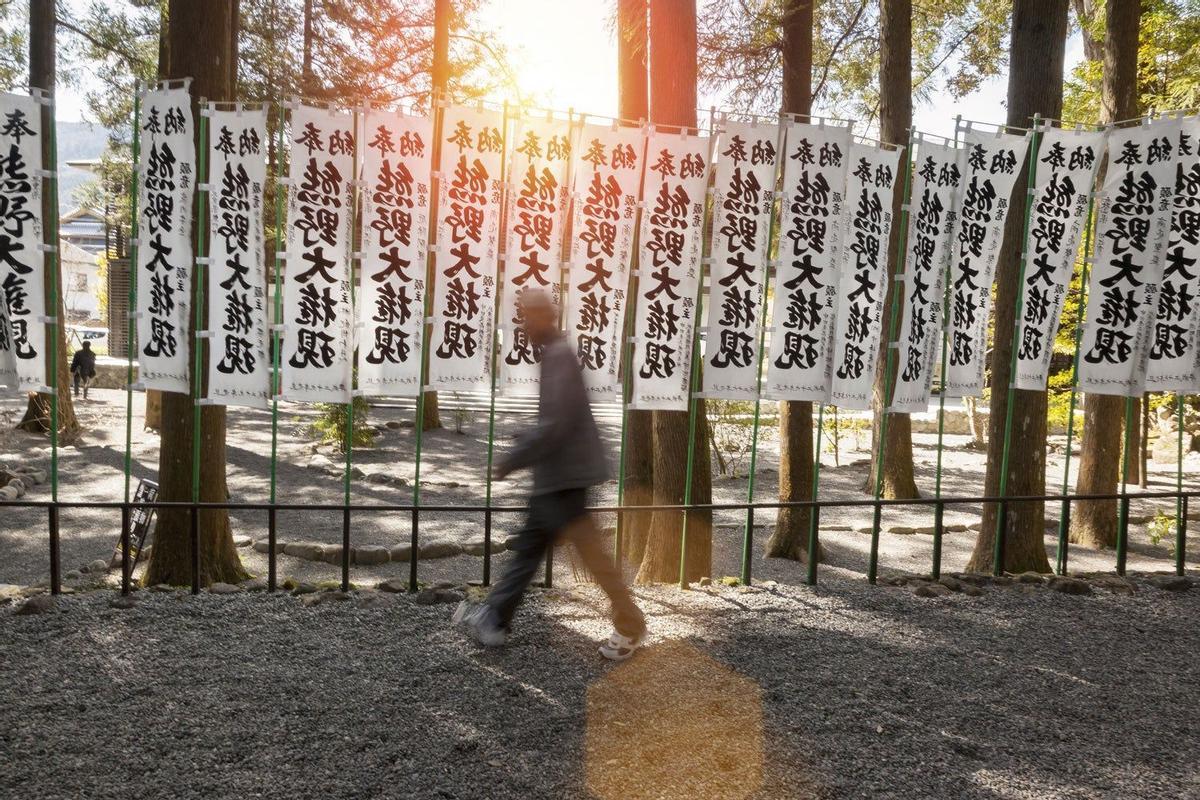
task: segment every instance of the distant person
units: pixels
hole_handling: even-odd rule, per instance
[[[557,310],[544,293],[528,289],[519,296],[525,331],[533,345],[542,347],[538,424],[519,439],[518,446],[503,457],[492,473],[498,480],[519,469],[533,468],[533,487],[524,528],[515,535],[516,546],[505,571],[484,602],[475,606],[464,600],[454,612],[454,623],[463,623],[484,646],[504,645],[515,611],[551,545],[560,536],[572,542],[587,569],[611,600],[615,632],[600,648],[601,655],[612,660],[628,659],[646,638],[646,623],[611,557],[601,545],[599,532],[587,510],[588,489],[609,479],[609,468],[588,401],[580,367],[558,324]]]
[[[88,388],[91,381],[96,376],[96,355],[91,349],[90,341],[83,341],[81,349],[74,352],[70,368],[73,378],[73,391],[75,398],[80,396],[81,387],[84,400],[88,398]]]

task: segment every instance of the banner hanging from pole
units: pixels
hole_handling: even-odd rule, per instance
[[[638,201],[646,139],[643,129],[634,127],[585,125],[580,135],[573,168],[574,200],[571,228],[566,323],[566,335],[575,348],[589,396],[598,399],[620,400],[623,320],[626,313],[630,263],[636,229]]]
[[[695,306],[702,271],[701,255],[709,166],[709,137],[654,132],[647,143],[647,167],[642,194],[644,207],[639,247],[639,273],[634,354],[630,367],[634,382],[631,405],[638,410],[688,410],[690,398],[693,337],[697,323]]]
[[[422,356],[431,193],[432,123],[430,119],[374,109],[367,110],[362,133],[363,243],[357,302],[358,325],[361,331],[357,347],[358,387],[364,396],[418,397],[421,392]]]
[[[957,247],[951,263],[949,342],[950,351],[944,385],[944,393],[949,397],[981,396],[983,391],[992,285],[1015,184],[1020,175],[1029,143],[1029,135],[1014,135],[968,129],[964,137],[966,164],[957,217]],[[1023,209],[1024,198],[1017,205]]]
[[[1107,139],[1108,160],[1096,230],[1096,251],[1087,300],[1086,319],[1080,346],[1079,387],[1083,392],[1137,397],[1145,391],[1147,360],[1151,347],[1160,285],[1170,233],[1176,169],[1175,157],[1181,129],[1180,119],[1176,118],[1109,131]]]
[[[946,271],[953,253],[958,195],[962,182],[965,151],[952,145],[920,141],[913,170],[903,291],[903,314],[899,336],[896,381],[890,409],[896,412],[920,413],[927,410],[931,392],[933,373],[942,331],[942,313]]]
[[[189,362],[191,283],[193,267],[192,206],[196,180],[196,159],[190,94],[186,88],[163,88],[146,92],[141,100],[139,171],[137,274],[137,308],[138,380],[146,388],[187,394],[189,390]]]
[[[1200,392],[1200,116],[1182,120],[1176,153],[1176,176],[1171,227],[1157,306],[1157,316],[1149,355],[1146,388],[1150,391]]]
[[[350,267],[353,196],[352,183],[355,173],[355,130],[351,114],[301,105],[293,111],[288,139],[290,152],[285,282],[284,291],[283,395],[288,399],[303,402],[350,403],[352,389]]]
[[[902,181],[899,164],[903,149],[853,143],[849,151],[849,172],[845,211],[848,222],[846,241],[840,251],[838,306],[833,349],[833,374],[828,401],[842,409],[865,410],[870,408],[878,354],[884,326],[883,308],[888,286],[890,265],[889,240],[894,221],[892,211],[895,188]]]
[[[0,246],[4,255],[0,260],[0,300],[3,328],[0,334],[0,383],[25,391],[35,391],[50,385],[47,375],[47,328],[44,319],[57,311],[48,311],[45,287],[46,256],[41,247],[44,242],[42,155],[43,138],[41,106],[37,99],[27,95],[1,93],[0,101],[0,150],[3,154],[4,166],[0,182]]]
[[[1088,223],[1090,193],[1103,153],[1105,133],[1049,128],[1041,137],[1025,254],[1021,328],[1017,343],[1015,388],[1038,391],[1046,388],[1055,337],[1084,231]]]
[[[209,210],[208,327],[212,333],[209,352],[207,398],[215,404],[265,407],[270,399],[271,365],[267,340],[268,318],[263,231],[263,209],[266,172],[267,111],[262,108],[231,111],[209,110]]]
[[[844,204],[851,143],[850,125],[822,125],[791,122],[785,126],[786,141],[783,162],[782,204],[779,245],[780,262],[775,283],[765,396],[777,400],[824,402],[829,397],[833,339],[837,308],[838,270],[846,220]]]
[[[569,200],[568,193],[572,127],[568,120],[530,118],[518,122],[509,172],[509,205],[506,217],[506,245],[500,311],[501,337],[499,391],[514,394],[536,394],[538,390],[541,352],[527,337],[519,307],[521,293],[527,291],[543,291],[557,308],[561,303],[563,239]]]
[[[501,112],[452,106],[443,111],[435,269],[433,331],[429,352],[430,389],[487,390],[491,389],[498,254],[501,231],[500,214],[505,118]]]
[[[711,264],[707,310],[707,331],[702,387],[706,396],[734,400],[752,400],[758,398],[759,331],[763,321],[766,282],[779,143],[779,126],[725,121],[721,126],[719,154],[714,170],[715,193],[710,248]]]

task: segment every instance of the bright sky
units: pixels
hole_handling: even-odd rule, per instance
[[[610,116],[617,113],[616,40],[609,23],[613,0],[488,0],[483,10],[483,29],[496,31],[496,38],[507,47],[517,74],[524,102],[566,110]],[[935,95],[932,102],[914,109],[916,127],[926,133],[952,136],[954,112],[969,120],[1003,122],[1007,77],[1002,75],[985,83],[979,90],[960,100]],[[60,94],[59,119],[78,120],[84,117],[83,99],[81,91],[65,90]],[[1068,72],[1082,57],[1082,42],[1077,34],[1068,43],[1066,58]],[[708,107],[714,99],[701,97],[700,108]]]

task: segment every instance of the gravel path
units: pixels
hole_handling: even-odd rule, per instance
[[[501,651],[481,651],[446,626],[450,605],[419,606],[406,596],[304,606],[294,597],[244,593],[228,597],[141,593],[135,609],[115,610],[106,591],[62,599],[57,612],[25,617],[0,606],[0,798],[91,798],[607,798],[1144,798],[1200,796],[1199,706],[1200,591],[1169,593],[1142,583],[1134,595],[1067,596],[1041,588],[986,588],[982,597],[917,598],[907,588],[870,588],[849,573],[833,570],[820,588],[790,587],[638,590],[656,636],[653,645],[619,668],[605,663],[593,649],[606,630],[592,587],[538,593],[522,611],[514,639]]]
[[[118,500],[123,496],[125,393],[114,390],[97,390],[76,408],[87,429],[82,440],[60,451],[61,500]],[[445,409],[442,418],[446,428],[426,436],[422,468],[422,502],[432,505],[482,504],[486,457],[487,413],[462,412],[462,434],[455,432],[456,412]],[[311,439],[304,430],[315,414],[310,406],[283,404],[280,417],[278,499],[286,503],[342,503],[342,477],[306,467],[313,458]],[[239,408],[229,416],[228,483],[234,501],[265,502],[269,495],[270,413]],[[5,510],[0,519],[0,583],[29,584],[46,579],[48,569],[46,516],[43,511]],[[367,474],[383,472],[412,482],[414,440],[412,427],[387,428],[387,424],[412,425],[412,409],[376,406],[370,414],[371,423],[383,427],[375,447],[354,452],[354,463]],[[110,554],[119,534],[119,513],[87,508],[61,513],[61,546],[64,573]],[[821,496],[828,499],[863,499],[869,460],[869,432],[844,438],[838,466],[829,452],[822,457]],[[870,538],[852,529],[870,524],[870,511],[826,509],[822,514],[822,538],[831,564],[864,572]],[[0,462],[49,468],[46,438],[10,430],[24,408],[23,399],[0,396]],[[944,465],[944,495],[978,495],[983,482],[984,454],[964,448],[968,437],[947,435]],[[279,538],[333,544],[341,543],[341,513],[279,512]],[[390,545],[409,541],[410,515],[360,512],[353,517],[353,545]],[[930,535],[883,535],[879,560],[884,569],[923,571],[930,569]],[[744,512],[716,514],[714,575],[739,573]],[[482,539],[482,513],[438,514],[422,515],[422,538],[439,537],[465,542]],[[1169,542],[1152,542],[1144,525],[1131,528],[1129,569],[1150,571],[1173,568]],[[766,502],[777,498],[778,438],[773,425],[762,426],[755,499]],[[134,477],[156,478],[159,442],[157,435],[140,430],[145,395],[134,393]],[[360,503],[410,503],[412,487],[375,483],[364,478],[353,482],[353,500]],[[422,564],[422,575],[460,580],[479,578],[482,560],[466,557]],[[933,486],[936,436],[915,434],[914,449],[918,485],[928,493]],[[947,534],[943,562],[948,571],[964,570],[974,543],[974,531]],[[280,573],[309,580],[338,578],[338,567],[281,556]],[[894,508],[884,512],[883,526],[932,526],[932,509]],[[802,566],[763,559],[758,546],[754,574],[786,581],[801,580]],[[505,407],[497,416],[497,448],[504,448],[530,418]],[[746,490],[745,475],[713,478],[716,502],[744,502]],[[1072,569],[1111,570],[1114,554],[1072,548]],[[523,479],[496,482],[493,497],[497,505],[521,505],[528,489]],[[234,514],[234,532],[258,539],[266,537],[266,513]],[[380,567],[356,567],[354,579],[366,581],[407,574],[407,564],[387,564]],[[1060,484],[1063,437],[1051,437],[1047,486]],[[1152,490],[1174,489],[1174,466],[1151,464]],[[612,455],[619,447],[619,418],[605,412],[599,421]],[[970,506],[946,510],[946,525],[978,523],[980,508]],[[1200,452],[1187,459],[1187,488],[1200,488]],[[246,548],[242,552],[247,568],[258,575],[266,573],[266,559]],[[497,514],[496,533],[498,540],[520,520]],[[597,502],[615,503],[616,485],[614,480],[598,491]],[[1189,553],[1200,553],[1200,522],[1189,528]],[[1134,501],[1133,515],[1151,515],[1153,503]],[[47,485],[30,492],[30,499],[48,499]],[[773,515],[760,511],[755,522],[770,524]],[[771,529],[760,526],[757,540],[764,543]],[[1052,531],[1046,539],[1051,554],[1055,543]],[[1173,504],[1157,504],[1172,514]]]

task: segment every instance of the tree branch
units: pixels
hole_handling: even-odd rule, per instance
[[[124,60],[133,72],[138,73],[139,69],[146,70],[152,66],[151,62],[146,61],[134,54],[124,50],[116,46],[104,43],[85,30],[59,17],[55,17],[57,26],[73,33],[83,38],[96,48],[102,51],[115,55]]]

